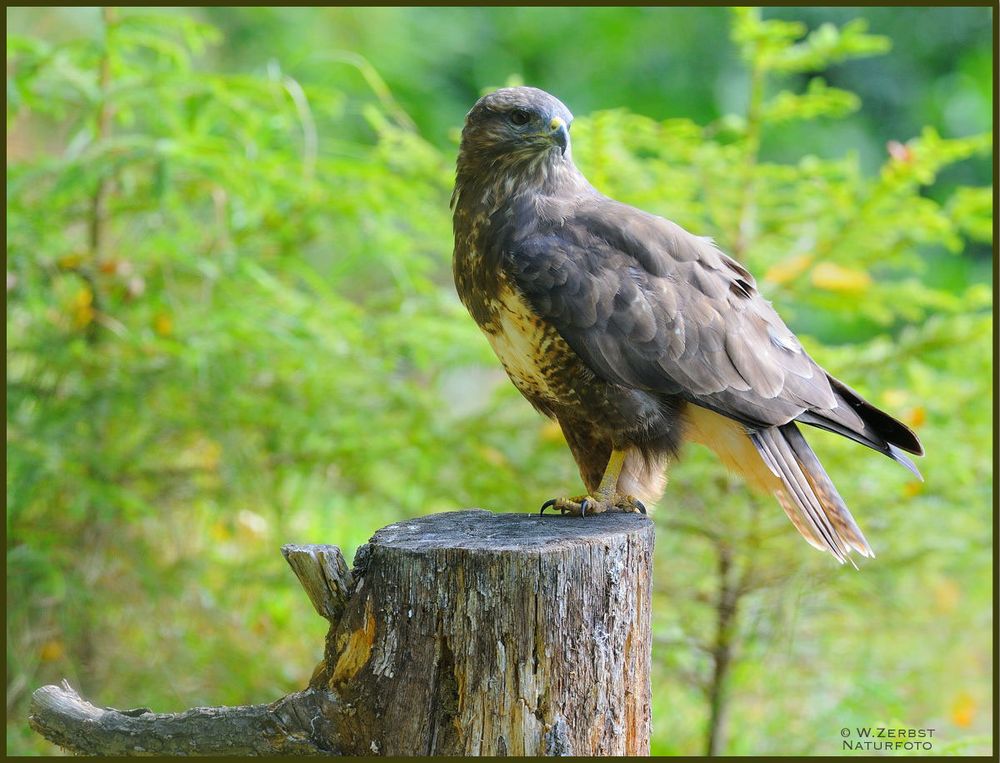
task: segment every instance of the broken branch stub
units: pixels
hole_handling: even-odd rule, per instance
[[[353,577],[339,548],[333,545],[299,545],[289,544],[282,547],[282,554],[296,575],[317,612],[334,626],[339,620],[354,587]]]

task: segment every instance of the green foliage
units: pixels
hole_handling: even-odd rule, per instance
[[[38,663],[70,649],[84,672],[69,677],[121,699],[143,693],[140,674],[113,670],[112,654],[152,649],[147,667],[184,697],[190,689],[165,678],[175,672],[222,691],[201,701],[239,701],[252,691],[264,698],[294,685],[302,670],[262,671],[233,685],[226,676],[260,657],[257,640],[281,627],[299,597],[283,579],[270,601],[245,605],[250,592],[283,574],[272,546],[297,534],[355,545],[391,518],[515,490],[513,480],[494,478],[471,433],[480,418],[449,421],[439,386],[451,369],[487,360],[483,348],[444,279],[447,262],[449,164],[414,134],[373,112],[377,145],[336,139],[343,101],[336,91],[307,91],[274,67],[262,76],[191,73],[196,46],[209,36],[202,26],[186,37],[149,16],[111,19],[105,43],[41,52],[15,42],[13,88],[69,122],[67,152],[11,165],[8,175],[8,441],[8,538],[11,600],[24,602],[13,612],[10,663],[24,690],[66,668]],[[199,668],[177,654],[222,618],[231,618],[232,635],[193,655]],[[174,622],[157,645],[155,629],[121,628],[123,605],[129,621],[153,621],[156,612]],[[443,461],[448,454],[484,476],[468,485]],[[95,235],[94,208],[103,193],[108,209]],[[98,129],[103,108],[115,114],[106,135]],[[228,577],[238,570],[254,587],[233,587]],[[27,108],[14,119],[38,120]]]
[[[855,153],[825,160],[807,153],[793,165],[760,160],[760,134],[780,122],[844,116],[858,106],[855,95],[827,87],[820,77],[810,79],[803,94],[784,90],[765,101],[764,86],[768,73],[793,70],[791,62],[808,58],[810,70],[828,62],[881,51],[886,41],[863,34],[864,24],[849,24],[840,32],[822,27],[799,44],[790,42],[804,31],[799,24],[762,20],[752,9],[736,9],[734,37],[752,68],[749,117],[724,117],[703,127],[683,118],[659,122],[637,114],[602,112],[576,127],[577,158],[596,184],[609,194],[672,218],[689,229],[713,234],[723,248],[746,260],[752,271],[760,275],[769,293],[789,303],[789,315],[820,336],[843,336],[845,331],[858,330],[868,335],[899,320],[921,321],[930,311],[980,309],[990,306],[989,290],[973,283],[964,294],[945,294],[908,276],[924,270],[924,256],[930,246],[960,254],[967,240],[991,242],[991,188],[956,188],[940,202],[922,194],[946,168],[975,156],[988,156],[992,143],[991,133],[945,140],[930,126],[905,144],[893,143],[876,180],[865,176]]]
[[[194,705],[266,701],[299,687],[318,657],[324,629],[275,552],[283,542],[335,542],[350,553],[378,527],[408,516],[470,506],[526,511],[553,494],[575,492],[578,478],[558,430],[537,417],[506,380],[451,286],[449,209],[454,148],[414,123],[459,125],[460,111],[410,119],[377,69],[355,53],[326,51],[318,77],[272,63],[258,71],[215,65],[221,34],[188,12],[107,11],[98,35],[53,42],[34,36],[8,37],[8,351],[8,726],[10,752],[49,751],[20,724],[31,689],[64,676],[101,704],[175,710]],[[734,10],[732,41],[749,68],[747,110],[706,120],[658,119],[622,110],[581,113],[573,129],[575,158],[598,189],[717,239],[759,275],[759,285],[825,367],[918,429],[928,451],[919,485],[891,462],[819,432],[811,438],[880,557],[855,574],[805,547],[772,500],[752,498],[698,448],[675,467],[658,513],[654,753],[701,752],[723,547],[732,555],[731,582],[744,586],[735,631],[736,665],[728,681],[731,753],[839,753],[839,728],[888,722],[935,726],[950,749],[981,752],[988,748],[990,426],[989,292],[970,247],[992,243],[992,188],[940,182],[943,175],[990,154],[989,134],[944,138],[935,127],[890,147],[873,174],[855,151],[824,155],[805,143],[792,163],[770,159],[765,145],[778,130],[857,119],[858,96],[832,83],[828,67],[886,51],[889,39],[869,33],[862,19],[815,28]],[[527,34],[523,50],[553,50],[523,8],[512,23]],[[475,15],[467,9],[446,17],[459,30]],[[402,9],[376,9],[372,19],[396,18]]]
[[[821,117],[843,117],[857,110],[860,105],[860,100],[855,94],[845,90],[829,87],[821,77],[810,79],[807,91],[801,95],[783,90],[765,105],[761,118],[764,123],[777,123],[793,120],[809,120]]]
[[[818,71],[847,59],[863,57],[888,52],[892,43],[887,36],[867,34],[868,23],[865,19],[857,18],[840,28],[826,22],[809,33],[804,23],[779,20],[762,20],[760,10],[747,7],[733,8],[732,40],[739,47],[742,58],[754,72],[805,72]]]

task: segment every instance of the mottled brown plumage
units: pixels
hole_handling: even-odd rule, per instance
[[[695,236],[669,221],[609,199],[593,189],[572,162],[568,132],[573,117],[559,100],[535,88],[506,88],[483,97],[468,114],[462,136],[453,201],[455,242],[454,273],[459,295],[490,342],[516,387],[539,411],[559,421],[588,491],[622,507],[619,497],[633,495],[652,502],[662,493],[664,466],[686,438],[704,442],[756,487],[773,493],[806,540],[843,561],[852,549],[868,557],[872,552],[833,485],[797,428],[796,421],[831,430],[874,448],[917,471],[902,451],[922,454],[920,443],[908,428],[870,404],[815,363],[757,289],[753,276],[706,238]],[[620,476],[608,466],[618,452],[625,454]]]

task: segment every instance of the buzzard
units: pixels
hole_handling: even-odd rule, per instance
[[[774,495],[804,539],[843,563],[853,550],[868,558],[874,554],[827,474],[800,431],[800,422],[835,432],[881,452],[919,474],[906,453],[923,454],[914,432],[819,367],[756,288],[754,276],[707,238],[693,235],[674,223],[606,197],[591,186],[572,161],[569,131],[573,116],[558,99],[534,87],[500,88],[480,99],[466,116],[458,159],[454,196],[454,277],[459,296],[487,338],[515,386],[538,411],[557,420],[579,468],[587,495],[549,500],[543,506],[578,515],[611,510],[640,511],[663,494],[665,465],[687,439],[705,444],[753,487]]]

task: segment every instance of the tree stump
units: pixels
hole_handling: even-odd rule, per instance
[[[31,725],[45,736],[76,751],[128,754],[131,746],[163,754],[186,752],[387,755],[567,755],[648,754],[650,726],[650,614],[653,523],[637,514],[604,514],[581,518],[468,510],[434,515],[389,525],[358,550],[351,572],[335,546],[286,546],[283,551],[319,613],[331,622],[323,657],[306,690],[264,706],[198,709],[175,715],[100,710],[57,687],[42,687],[33,697]],[[227,715],[242,732],[238,751],[221,732],[215,746],[202,733],[195,743],[181,725],[208,713],[223,731]],[[73,718],[89,718],[86,749],[72,743]],[[106,729],[117,744],[102,746],[94,729]],[[171,746],[172,739],[184,739],[184,748]],[[259,729],[260,740],[247,731],[247,726]]]

